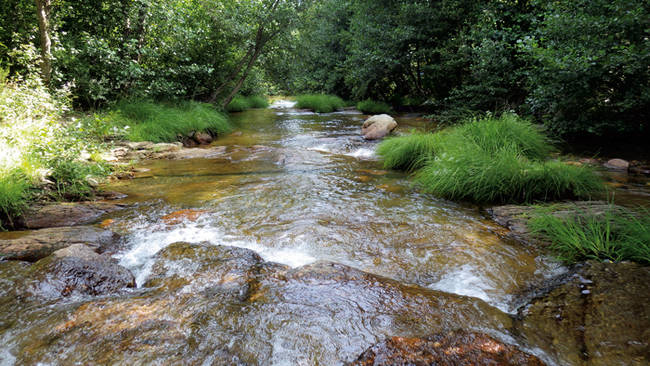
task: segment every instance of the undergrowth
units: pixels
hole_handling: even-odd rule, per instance
[[[357,109],[362,112],[366,114],[377,114],[390,113],[392,109],[391,106],[385,103],[371,100],[366,100],[358,103],[357,105]]]
[[[622,208],[613,206],[601,213],[582,212],[566,217],[560,217],[553,215],[551,210],[545,209],[540,209],[531,217],[528,224],[534,234],[551,243],[551,249],[557,254],[558,258],[569,263],[590,259],[615,261],[630,260],[645,264],[650,264],[650,212],[645,209],[641,209],[637,212]]]
[[[336,96],[332,95],[318,94],[308,94],[304,95],[300,95],[295,98],[297,102],[296,108],[303,109],[308,109],[318,113],[329,113],[341,109],[345,106],[345,102],[340,98]]]

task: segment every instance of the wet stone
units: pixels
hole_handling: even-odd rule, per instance
[[[522,320],[517,324],[517,328],[528,338],[529,343],[554,356],[558,364],[585,365],[647,365],[650,360],[650,348],[648,342],[650,338],[650,268],[629,262],[615,263],[601,263],[592,261],[579,266],[572,277],[520,310],[519,316]]]
[[[97,254],[92,248],[82,244],[76,244],[56,251],[48,257],[40,260],[30,267],[29,272],[34,281],[34,291],[37,296],[52,298],[76,294],[87,295],[103,295],[117,292],[125,288],[135,288],[135,279],[132,273],[125,268],[117,264],[110,256]]]
[[[413,338],[393,337],[375,345],[364,352],[356,361],[349,364],[349,366],[400,366],[413,365],[424,366],[428,365],[443,366],[469,365],[478,366],[506,365],[521,366],[544,366],[543,362],[535,357],[519,350],[515,347],[498,341],[484,334],[476,333],[453,332],[449,334],[436,335],[425,338]]]
[[[60,203],[34,206],[26,212],[21,220],[21,226],[30,229],[40,229],[45,228],[84,225],[92,223],[102,216],[108,213],[124,209],[125,205],[114,204],[102,202],[82,202],[80,203]]]
[[[46,257],[58,250],[76,244],[85,244],[97,251],[102,252],[109,249],[117,240],[120,237],[112,231],[92,226],[77,226],[73,227],[60,227],[20,232],[0,233],[0,260],[20,260],[33,262]]]

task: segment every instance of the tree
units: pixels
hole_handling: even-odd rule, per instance
[[[35,0],[36,4],[38,22],[41,48],[41,68],[43,80],[46,85],[50,84],[52,69],[52,59],[51,46],[52,46],[50,34],[50,22],[51,0]]]

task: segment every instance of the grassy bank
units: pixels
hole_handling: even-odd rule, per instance
[[[300,95],[295,98],[297,102],[296,108],[303,109],[308,109],[318,113],[329,113],[341,109],[345,106],[345,102],[340,98],[336,96],[332,95],[316,94],[308,94],[304,95]]]
[[[258,108],[268,108],[269,104],[266,98],[261,96],[252,96],[246,97],[240,96],[236,96],[226,107],[227,112],[241,112],[249,109]]]
[[[551,142],[536,126],[514,115],[506,114],[499,118],[490,117],[472,120],[459,126],[447,129],[434,134],[417,134],[385,140],[378,148],[379,155],[383,157],[385,167],[415,171],[415,180],[424,191],[450,200],[467,200],[479,203],[493,203],[547,201],[567,198],[587,199],[603,190],[603,183],[590,168],[567,165],[561,162],[548,160],[553,148]]]
[[[391,106],[385,103],[371,100],[366,100],[358,103],[356,106],[357,109],[365,114],[386,114],[391,113],[392,109]]]
[[[156,103],[148,101],[124,101],[117,104],[114,108],[97,114],[85,122],[96,132],[98,138],[106,138],[110,137],[135,141],[170,142],[179,140],[181,136],[186,136],[193,131],[209,132],[213,135],[219,135],[229,132],[231,128],[226,116],[218,111],[212,106],[208,104],[195,102],[178,102],[171,104]]]
[[[37,199],[58,200],[81,200],[90,197],[94,191],[91,186],[93,179],[107,175],[111,171],[98,157],[101,146],[88,141],[87,132],[77,120],[64,118],[64,114],[68,109],[65,97],[53,97],[37,78],[30,78],[18,82],[0,82],[0,172],[0,228],[10,228],[30,202]]]
[[[572,216],[566,217],[558,217],[552,214],[552,207],[538,210],[531,218],[528,224],[532,231],[542,239],[551,243],[551,248],[557,254],[558,258],[570,263],[589,259],[618,261],[629,260],[650,265],[650,212],[643,209],[637,214],[627,209],[612,207],[603,213],[579,212]]]

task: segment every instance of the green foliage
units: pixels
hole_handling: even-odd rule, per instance
[[[385,167],[409,170],[421,169],[415,174],[416,181],[424,191],[453,200],[468,200],[480,203],[497,202],[530,202],[536,200],[554,200],[564,198],[589,198],[603,189],[602,182],[590,168],[572,166],[556,161],[545,161],[552,149],[548,139],[541,131],[529,122],[511,114],[505,114],[499,118],[490,117],[468,121],[462,125],[432,134],[417,134],[385,140],[378,148],[378,154],[383,157]]]
[[[345,105],[344,101],[340,98],[336,96],[332,95],[318,94],[307,94],[303,95],[296,96],[297,105],[296,103],[296,108],[305,109],[309,109],[314,111],[318,113],[329,113],[343,108]]]
[[[82,160],[82,155],[95,153],[98,148],[86,138],[86,131],[73,119],[65,120],[61,114],[67,110],[67,100],[60,96],[52,96],[38,78],[30,75],[26,80],[13,80],[0,84],[0,149],[3,153],[0,157],[0,217],[10,226],[30,200],[34,198],[38,187],[48,181],[54,182],[53,198],[80,199],[89,197],[93,191],[87,180],[93,177],[102,177],[109,173],[103,165]]]
[[[390,113],[392,109],[391,106],[385,103],[371,100],[365,100],[357,104],[357,109],[366,114],[377,114]]]
[[[389,138],[381,142],[377,149],[377,154],[383,158],[383,164],[385,168],[412,171],[422,168],[435,154],[441,145],[441,141],[445,136],[440,133],[436,134],[424,133],[414,133],[409,135],[397,137]]]
[[[119,131],[122,137],[132,141],[172,142],[179,140],[179,137],[186,136],[193,131],[208,132],[215,135],[223,134],[230,131],[231,127],[226,117],[209,104],[194,102],[180,102],[173,104],[164,104],[145,101],[122,101],[113,109],[103,113],[94,118],[112,126],[108,131]]]
[[[566,217],[560,217],[553,214],[551,209],[541,209],[533,215],[528,224],[532,231],[541,238],[550,242],[552,248],[560,259],[570,263],[588,259],[620,261],[625,260],[630,260],[650,265],[650,212],[644,209],[637,213],[625,209],[612,207],[602,213],[582,212]]]
[[[24,210],[27,206],[30,196],[29,190],[31,186],[28,180],[21,171],[17,170],[9,171],[0,170],[0,229],[4,229],[2,222],[7,221],[9,226],[13,225],[13,219],[21,215]]]
[[[261,96],[253,96],[247,97],[239,96],[235,96],[231,102],[225,107],[228,112],[241,112],[253,108],[267,108],[269,105],[267,99]]]

